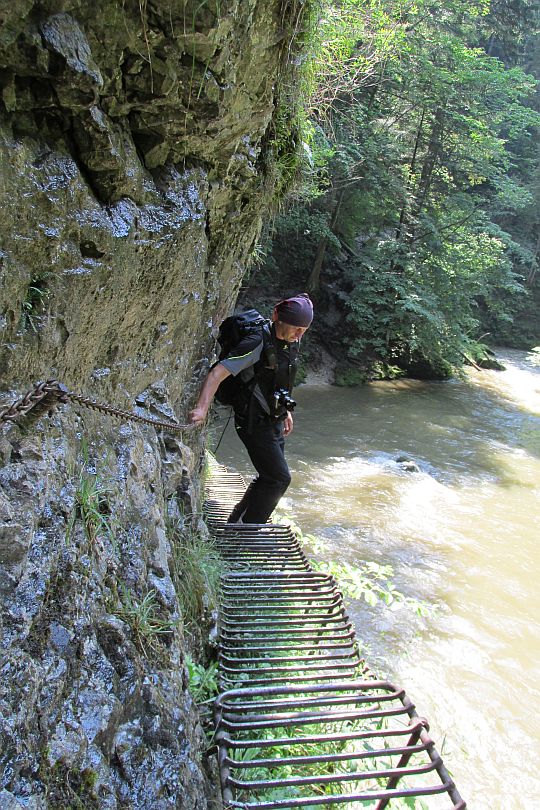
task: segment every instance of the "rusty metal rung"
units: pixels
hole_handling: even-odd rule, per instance
[[[428,733],[428,726],[403,690],[387,682],[371,679],[358,650],[354,630],[345,610],[339,586],[331,575],[314,572],[292,527],[278,524],[226,524],[227,516],[246,488],[243,479],[212,462],[205,508],[208,524],[217,541],[224,564],[219,626],[218,678],[222,691],[215,702],[215,738],[223,799],[227,810],[286,810],[347,805],[383,810],[396,798],[447,796],[453,810],[464,810],[465,806]]]
[[[387,801],[398,796],[423,796],[449,793],[456,807],[464,807],[427,731],[426,723],[417,716],[414,707],[402,690],[387,682],[352,680],[314,685],[237,689],[222,693],[215,702],[215,714],[224,800],[234,802],[234,793],[239,795],[246,807],[254,808],[306,807],[323,794],[325,805],[375,800],[379,808],[386,806]],[[267,800],[276,789],[290,793],[287,799]],[[269,729],[275,730],[278,735],[274,740],[268,739]],[[284,739],[288,750],[286,755],[281,750]],[[331,764],[332,768],[321,771],[322,764]],[[413,788],[409,784],[414,778],[419,782]],[[280,756],[271,756],[273,747]],[[249,773],[257,768],[254,778]],[[247,750],[257,754],[247,756]],[[315,734],[308,727],[316,727]],[[242,772],[242,779],[234,775]]]

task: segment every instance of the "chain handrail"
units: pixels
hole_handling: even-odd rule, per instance
[[[173,432],[179,433],[193,429],[195,425],[185,425],[153,419],[135,414],[97,401],[68,390],[66,386],[56,380],[49,380],[37,384],[34,388],[27,392],[22,398],[0,411],[0,422],[13,422],[18,418],[26,415],[35,408],[40,405],[52,408],[57,403],[77,402],[85,407],[101,412],[126,421],[142,423]]]

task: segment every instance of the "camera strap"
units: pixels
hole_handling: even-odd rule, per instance
[[[255,384],[252,390],[252,394],[253,398],[257,401],[267,416],[271,416],[271,411],[269,403],[262,390],[258,383]]]
[[[275,343],[275,329],[271,328],[267,331],[263,328],[263,337],[264,343],[262,356],[255,366],[244,370],[239,375],[242,382],[249,394],[245,415],[247,432],[251,433],[255,427],[260,408],[265,416],[272,421],[279,417],[273,412],[273,395],[276,388],[278,369],[277,347]],[[289,396],[291,394],[294,384],[296,374],[299,351],[299,342],[288,343],[287,383]]]
[[[301,342],[297,341],[289,345],[289,354],[288,377],[288,389],[289,395],[292,395],[292,391],[294,386],[298,363],[299,350]]]

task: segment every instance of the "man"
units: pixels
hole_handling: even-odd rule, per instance
[[[307,294],[303,293],[278,303],[272,313],[271,339],[275,355],[273,363],[268,363],[262,331],[246,335],[232,351],[211,369],[203,385],[196,405],[190,414],[191,424],[200,425],[205,421],[212,400],[221,382],[232,374],[238,381],[238,391],[233,403],[236,430],[248,453],[258,475],[229,516],[228,522],[265,523],[290,484],[291,477],[284,453],[284,438],[293,431],[293,401],[289,401],[296,370],[297,344],[311,324],[313,317],[313,305]],[[244,382],[245,378],[251,376],[250,383]],[[281,396],[276,397],[276,392],[281,392]]]

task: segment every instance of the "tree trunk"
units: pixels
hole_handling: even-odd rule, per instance
[[[526,282],[526,286],[532,287],[535,280],[536,274],[536,265],[537,261],[540,256],[540,236],[539,234],[537,241],[535,252],[531,265],[530,270]]]
[[[407,215],[409,206],[410,184],[411,177],[413,176],[416,166],[416,160],[421,141],[425,115],[425,108],[423,108],[420,121],[417,130],[413,152],[409,166],[406,193],[406,197],[400,213],[399,223],[396,232],[396,239],[400,241],[403,237],[404,229],[407,222]]]
[[[416,221],[425,206],[433,178],[433,173],[442,149],[442,138],[444,129],[443,125],[444,121],[444,111],[439,108],[435,114],[427,151],[423,164],[414,206],[412,211],[411,218]]]
[[[328,237],[324,236],[318,243],[316,255],[313,266],[308,278],[306,286],[308,294],[315,294],[319,290],[320,284],[320,278],[324,259],[328,242]],[[329,226],[330,231],[334,231],[338,218],[340,209],[345,193],[344,187],[338,193]]]

